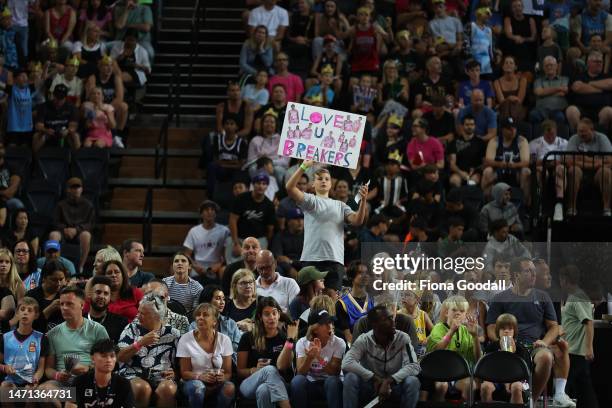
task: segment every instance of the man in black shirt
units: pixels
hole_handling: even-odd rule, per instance
[[[106,276],[93,276],[91,284],[93,294],[90,305],[90,311],[85,317],[96,322],[101,324],[106,329],[109,336],[113,343],[117,344],[124,328],[128,325],[128,321],[125,317],[112,313],[108,311],[108,306],[111,300],[111,280]]]
[[[475,118],[471,115],[466,115],[463,119],[463,132],[458,135],[448,146],[448,158],[450,166],[451,174],[449,182],[452,186],[459,187],[464,183],[476,185],[480,185],[482,170],[482,165],[486,152],[486,145],[484,141],[475,135],[476,127]]]
[[[455,130],[455,120],[453,114],[444,109],[447,104],[445,96],[435,95],[432,99],[432,110],[424,114],[423,118],[427,120],[429,125],[428,132],[430,136],[434,136],[442,143],[446,146],[453,139]]]
[[[77,404],[79,408],[131,408],[135,407],[134,398],[129,380],[113,373],[116,362],[117,349],[114,342],[109,339],[97,342],[92,348],[91,353],[94,370],[80,376],[75,379]]]
[[[271,241],[274,229],[275,219],[275,211],[273,203],[264,195],[269,183],[269,176],[265,174],[258,174],[252,178],[253,190],[249,192],[245,192],[238,196],[230,213],[229,220],[229,226],[231,234],[231,245],[226,245],[226,249],[231,249],[231,251],[226,251],[226,260],[228,263],[236,260],[240,255],[240,251],[241,239],[251,236],[257,237],[261,245],[262,249],[266,249]]]
[[[58,84],[53,91],[53,99],[40,106],[37,112],[37,119],[32,147],[35,152],[41,149],[44,145],[51,146],[63,146],[66,142],[76,151],[80,146],[80,137],[77,132],[78,128],[78,111],[74,105],[66,100],[68,89],[64,84]]]

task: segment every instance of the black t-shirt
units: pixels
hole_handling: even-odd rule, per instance
[[[21,176],[18,171],[17,171],[6,163],[5,161],[0,167],[0,191],[7,189],[10,185],[10,179],[12,175],[17,175],[21,177]]]
[[[245,192],[238,196],[235,202],[231,212],[239,216],[238,225],[238,234],[239,238],[244,239],[250,236],[257,237],[265,237],[267,232],[267,226],[275,224],[275,213],[274,206],[270,200],[265,197],[260,203],[254,200],[251,192]]]
[[[410,52],[406,54],[392,53],[388,59],[391,59],[399,63],[399,73],[401,77],[406,77],[414,71],[420,71],[424,69],[425,65],[424,59],[416,52],[411,50]]]
[[[2,240],[3,244],[8,248],[13,248],[19,239],[15,235],[14,231],[8,231],[3,235]],[[25,232],[23,239],[30,242],[37,237],[30,227],[28,227]],[[1,171],[0,172],[0,179],[2,178]]]
[[[238,346],[238,352],[242,352],[246,351],[249,352],[248,356],[247,367],[253,367],[257,366],[258,359],[262,358],[271,359],[270,365],[276,365],[279,356],[284,346],[287,336],[283,333],[279,332],[275,337],[265,339],[265,351],[259,351],[255,349],[254,339],[252,333],[248,332],[242,336]]]
[[[49,129],[53,129],[56,133],[55,137],[57,138],[63,127],[67,129],[70,122],[78,122],[78,112],[75,106],[71,103],[67,101],[61,106],[57,107],[53,101],[49,101],[40,105],[37,111],[37,123],[44,123],[45,128]]]
[[[228,317],[237,322],[248,318],[251,319],[254,317],[256,308],[256,302],[253,302],[250,306],[245,309],[240,309],[235,306],[233,301],[229,300],[226,304],[224,311],[224,315]]]
[[[464,171],[469,172],[470,169],[475,169],[481,166],[486,153],[486,145],[484,141],[478,137],[474,136],[470,140],[466,141],[463,137],[459,136],[449,143],[448,150],[447,149],[448,154],[456,154],[456,163],[459,168]]]
[[[431,102],[433,97],[437,95],[444,97],[447,95],[453,95],[454,93],[453,88],[451,82],[441,77],[438,81],[434,84],[429,77],[425,77],[424,79],[416,84],[415,95],[422,95],[423,101]]]
[[[332,177],[338,180],[343,180],[347,182],[349,187],[349,197],[353,197],[358,194],[360,186],[370,181],[369,188],[370,192],[374,187],[375,179],[372,175],[372,172],[367,168],[361,167],[358,173],[354,179],[349,170],[350,169],[336,166],[332,166],[334,168],[330,169]]]
[[[294,13],[291,18],[290,22],[289,33],[291,37],[303,36],[307,38],[314,38],[314,16],[312,15],[304,16],[299,13]]]
[[[572,93],[572,99],[577,106],[598,110],[604,107],[612,105],[612,92],[608,91],[604,91],[599,93],[587,93],[589,94]],[[611,76],[603,73],[594,77],[590,76],[586,71],[573,78],[571,82],[580,81],[588,84],[590,82],[608,79]]]
[[[128,324],[128,320],[124,317],[113,313],[107,312],[105,317],[101,319],[91,318],[91,320],[101,324],[106,330],[108,334],[110,339],[116,344],[118,344],[121,334],[123,330]],[[85,315],[86,319],[90,316]]]
[[[26,296],[36,299],[39,305],[39,317],[33,322],[33,328],[38,331],[45,333],[50,329],[58,324],[62,323],[64,321],[59,308],[46,319],[42,311],[49,306],[55,299],[59,299],[59,291],[53,299],[49,300],[45,299],[42,285],[26,292]]]
[[[41,344],[40,357],[44,357],[48,356],[49,352],[49,343],[48,339],[46,335],[42,336]],[[29,337],[32,333],[25,335],[20,334],[17,330],[14,330],[14,334],[18,341],[22,343]],[[4,336],[0,336],[0,352],[4,353]]]
[[[423,117],[428,121],[429,126],[429,130],[428,134],[432,136],[439,137],[445,136],[450,133],[454,133],[455,127],[455,122],[454,118],[452,114],[444,110],[442,117],[436,118],[432,111],[426,113]]]
[[[95,383],[94,372],[95,371],[91,370],[85,374],[78,376],[75,381],[77,404],[78,408],[131,408],[135,407],[134,396],[131,388],[130,381],[116,374],[112,374],[111,380],[108,386],[103,388],[97,387]]]

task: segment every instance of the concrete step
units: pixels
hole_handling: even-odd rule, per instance
[[[168,256],[146,256],[143,261],[143,270],[145,271],[154,273],[158,278],[166,277],[171,275],[171,265],[172,259]]]
[[[242,20],[239,16],[231,18],[207,18],[204,23],[204,29],[226,29],[243,30]],[[162,24],[162,29],[185,29],[191,27],[192,17],[190,16],[184,16],[177,12],[172,16],[164,16]]]
[[[207,84],[200,84],[196,83],[192,84],[181,83],[179,86],[181,95],[197,94],[198,95],[215,95],[221,99],[227,94],[227,83]],[[160,94],[167,94],[169,87],[167,83],[157,83],[147,84],[147,95]]]
[[[171,128],[168,131],[168,147],[172,149],[199,149],[202,135],[206,133],[201,129],[193,129]],[[128,139],[128,147],[140,148],[141,147],[149,147],[157,145],[159,138],[159,128],[140,128],[138,129],[132,129],[132,130]]]
[[[205,199],[205,192],[201,189],[183,189],[181,190],[165,188],[157,188],[153,190],[153,198],[165,200],[172,199],[182,202],[196,203],[198,204]],[[147,188],[136,188],[116,187],[112,193],[113,199],[127,199],[142,198],[143,202],[147,191]]]
[[[154,187],[165,187],[170,186],[182,189],[205,188],[206,181],[198,177],[197,178],[175,179],[168,179],[165,186],[164,186],[162,178],[144,177],[145,178],[131,177],[116,177],[108,179],[108,183],[109,187],[139,187],[143,188]]]
[[[197,119],[202,116],[201,120],[213,118],[214,120],[215,114],[215,104],[209,104],[203,105],[197,104],[181,104],[181,118],[195,117]],[[155,103],[146,103],[144,106],[144,113],[149,114],[167,115],[167,110],[168,104],[166,103],[161,104]]]
[[[164,6],[162,12],[162,23],[168,19],[179,19],[184,20],[184,26],[190,26],[194,12],[193,5],[190,7],[184,7],[178,6],[172,2],[174,4],[170,5]]]
[[[203,72],[205,69],[194,69],[192,72],[192,83],[201,84],[227,84],[228,81],[238,79],[238,65],[235,70],[225,71],[216,67],[211,67],[208,71],[212,72]],[[172,72],[153,72],[150,80],[146,85],[163,83],[168,84],[172,76]],[[186,68],[179,74],[179,82],[184,83],[189,83],[189,76],[188,69]]]
[[[201,68],[213,64],[238,65],[239,61],[239,54],[228,53],[210,54],[205,52],[205,50],[200,49],[197,57],[194,56],[191,60],[189,53],[166,53],[156,54],[155,61],[156,72],[161,67],[174,67],[176,61],[180,63],[182,68],[189,66],[189,62],[192,62],[193,67]]]
[[[219,102],[223,99],[224,93],[219,92],[215,95],[211,95],[209,94],[205,95],[199,94],[192,90],[188,90],[189,93],[181,93],[180,98],[181,106],[186,105],[200,104],[205,105],[215,104]],[[163,104],[168,102],[168,95],[163,93],[159,94],[155,93],[147,93],[145,101],[146,104]]]
[[[223,29],[216,29],[212,30],[203,28],[200,28],[197,38],[202,42],[212,41],[229,42],[239,42],[241,46],[246,38],[246,34],[243,30]],[[171,41],[190,41],[192,38],[192,32],[190,27],[186,26],[184,28],[174,29],[176,28],[162,29],[160,30],[158,39],[162,41],[170,40]],[[201,47],[205,47],[201,42]]]
[[[225,4],[215,7],[207,3],[206,12],[206,21],[211,20],[221,19],[228,18],[236,18],[240,19],[244,10],[243,2],[231,1],[224,1]],[[238,7],[230,7],[234,5]]]
[[[181,246],[188,232],[195,224],[152,224],[152,246]],[[142,237],[142,225],[135,224],[115,223],[106,223],[103,228],[103,242],[110,245],[119,245],[125,240],[135,236]]]

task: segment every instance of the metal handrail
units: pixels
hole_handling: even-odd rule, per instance
[[[545,206],[549,205],[550,193],[551,187],[553,192],[556,187],[556,180],[552,187],[547,182],[550,173],[556,178],[556,165],[559,164],[565,167],[563,174],[564,197],[572,197],[574,190],[574,183],[568,183],[568,173],[572,168],[576,168],[577,159],[585,164],[590,164],[595,170],[595,165],[599,163],[608,168],[612,167],[612,153],[602,152],[561,151],[550,151],[544,157],[542,161],[542,177],[541,214]],[[603,175],[600,180],[595,180],[595,184],[600,183],[599,188],[603,193],[604,181]],[[552,166],[546,166],[549,162],[555,164]]]
[[[144,249],[147,254],[151,254],[152,250],[152,231],[153,209],[153,191],[152,187],[148,187],[143,212],[143,224],[142,237]]]
[[[194,13],[192,18],[191,27],[191,42],[190,46],[189,69],[189,79],[188,83],[191,84],[192,82],[193,65],[193,61],[197,59],[199,55],[199,33],[201,25],[204,24],[206,13],[205,1],[196,0],[194,8]]]

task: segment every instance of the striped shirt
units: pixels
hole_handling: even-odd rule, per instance
[[[163,280],[168,286],[170,298],[182,304],[188,313],[191,313],[197,306],[199,302],[199,297],[203,288],[200,283],[189,277],[189,282],[184,284],[176,282],[175,276],[171,276],[163,279]]]

